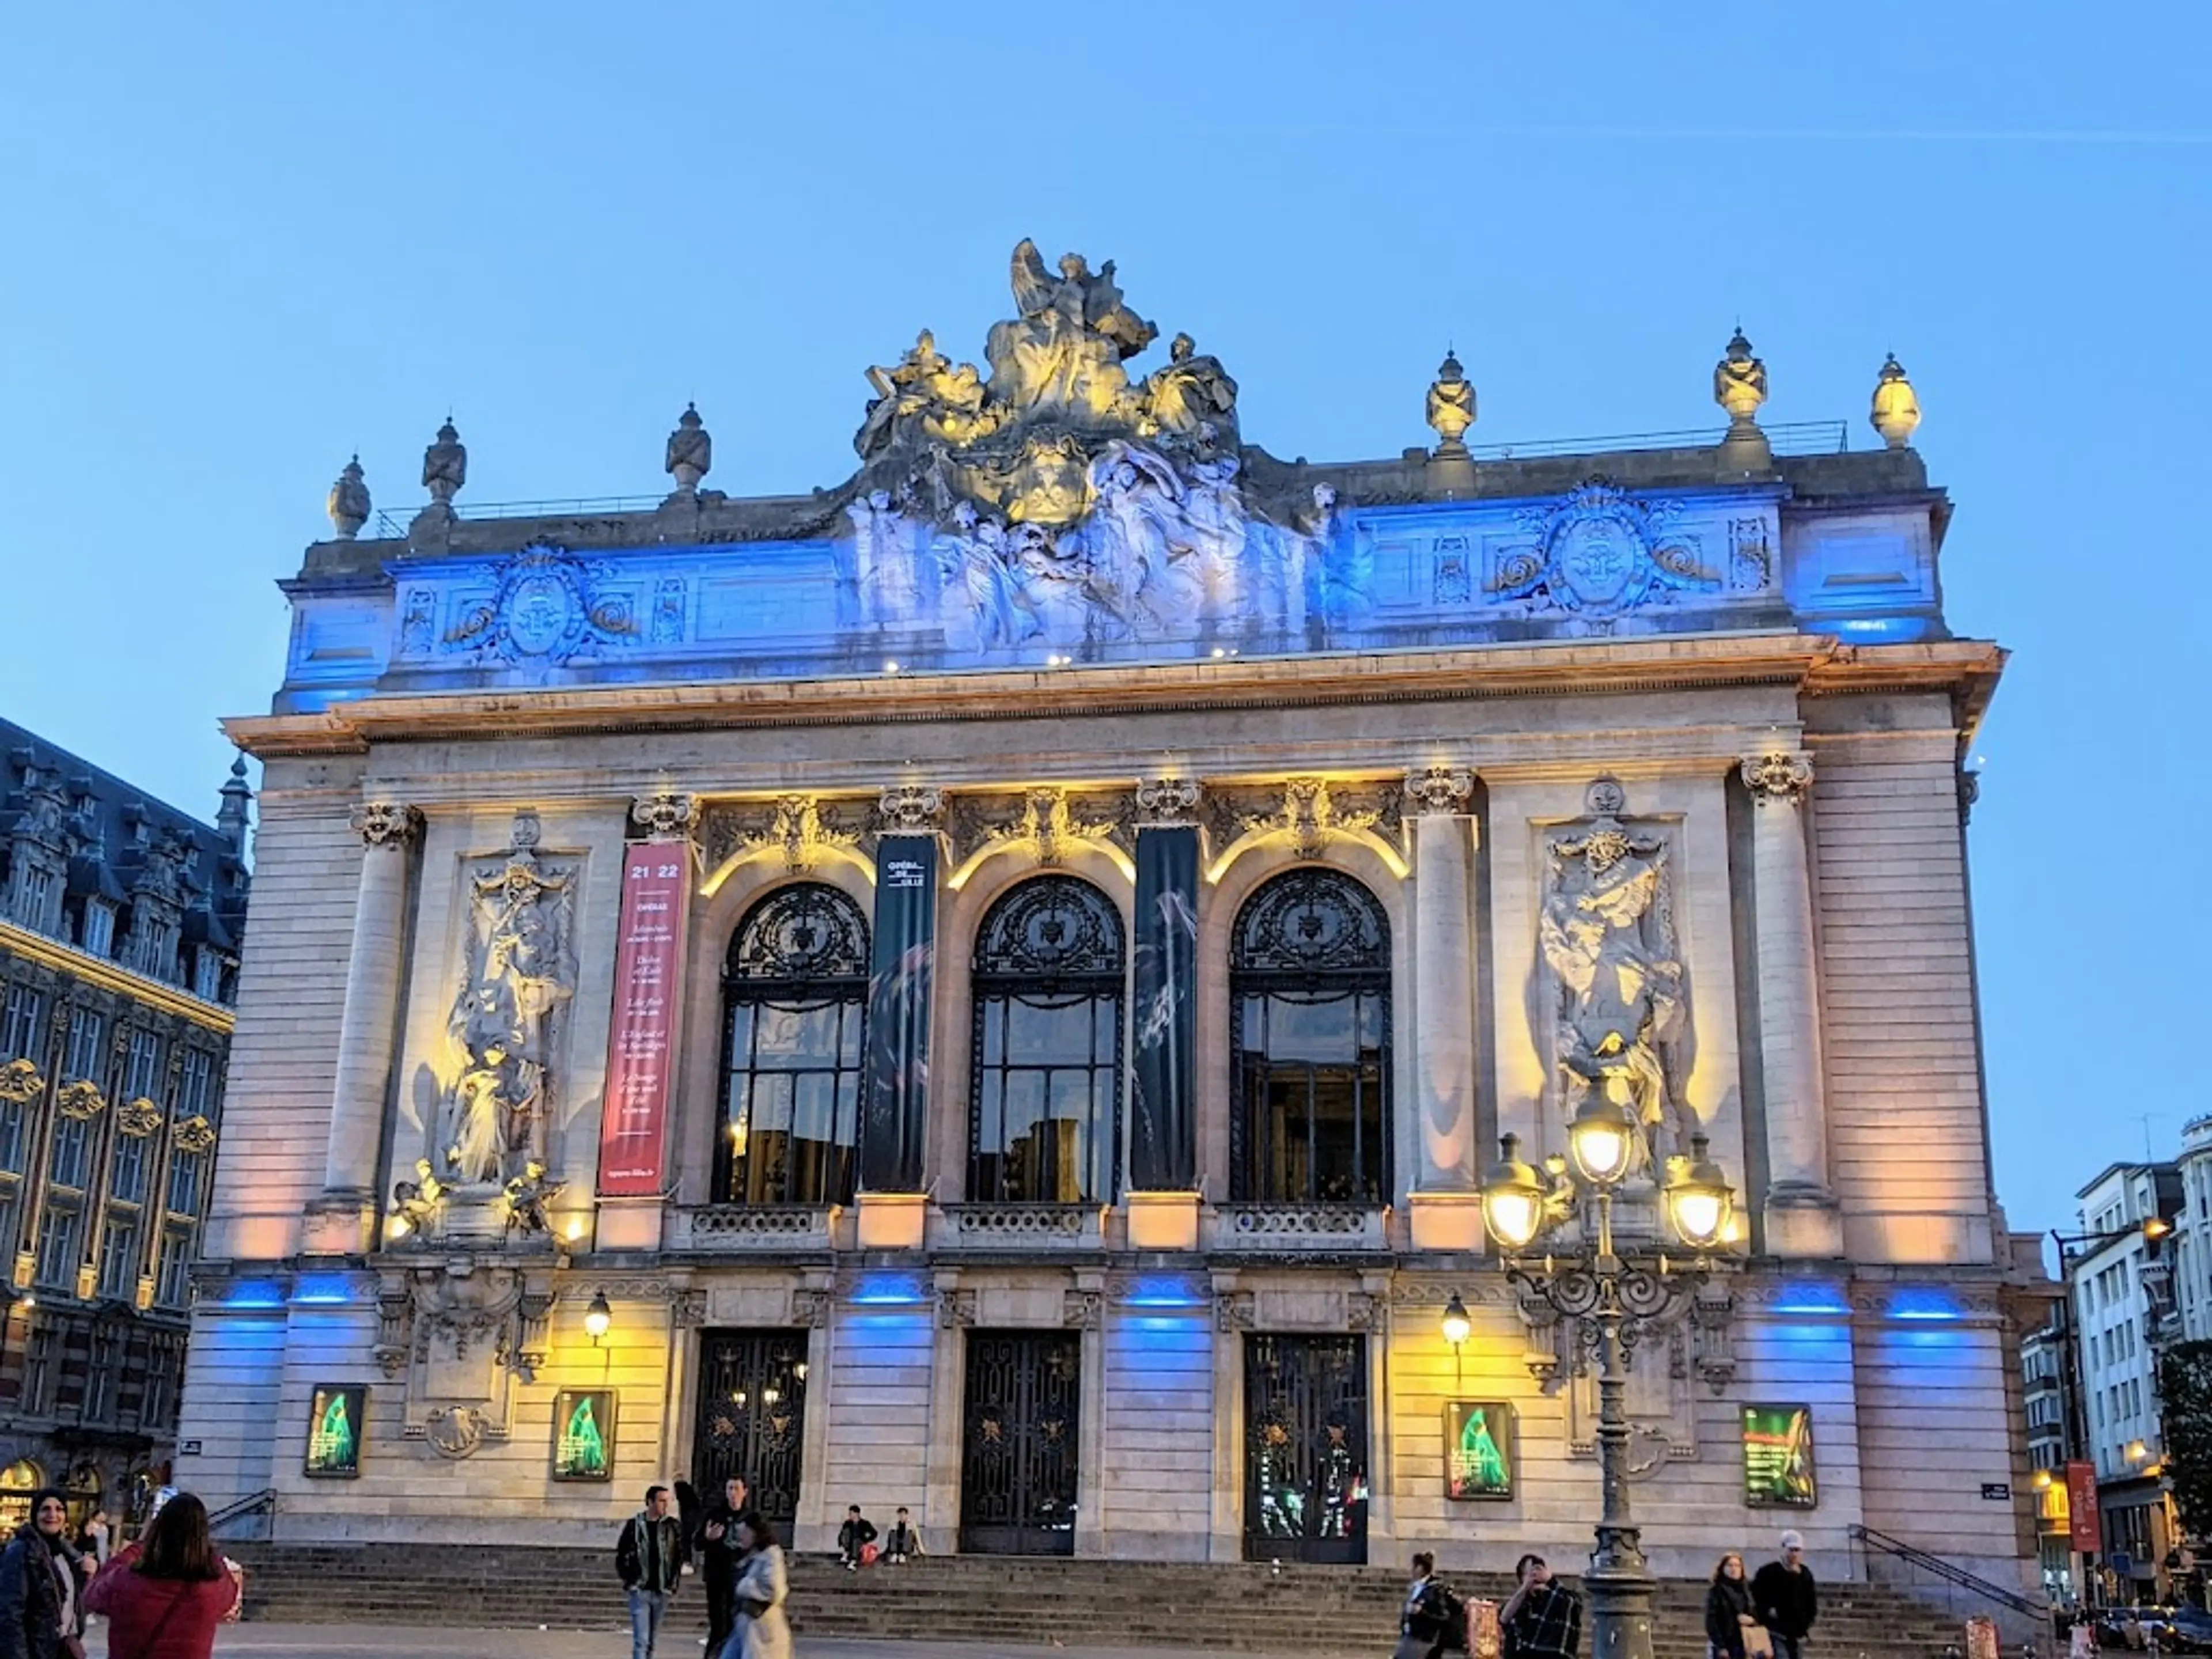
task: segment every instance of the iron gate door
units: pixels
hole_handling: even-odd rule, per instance
[[[1245,1341],[1245,1557],[1252,1560],[1285,1559],[1311,1563],[1360,1565],[1366,1561],[1367,1470],[1367,1355],[1364,1337],[1247,1334]]]
[[[1078,1485],[1081,1362],[1080,1333],[1040,1331],[971,1332],[967,1343],[960,1546],[964,1553],[1035,1555],[1073,1555]]]
[[[787,1531],[796,1513],[802,1475],[808,1333],[802,1329],[708,1330],[702,1336],[699,1393],[691,1480],[707,1503],[719,1502],[728,1478],[741,1475],[749,1482],[750,1504]]]

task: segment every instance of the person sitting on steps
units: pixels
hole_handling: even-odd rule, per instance
[[[850,1571],[863,1564],[864,1556],[872,1562],[874,1557],[868,1548],[878,1537],[877,1529],[864,1517],[860,1505],[848,1505],[846,1520],[839,1530],[838,1541],[841,1564]]]
[[[884,1556],[892,1564],[904,1564],[926,1553],[920,1534],[911,1522],[908,1508],[901,1505],[896,1511],[895,1522],[884,1542]]]

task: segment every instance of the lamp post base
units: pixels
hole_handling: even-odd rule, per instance
[[[1652,1610],[1657,1585],[1641,1553],[1638,1530],[1635,1527],[1601,1524],[1596,1530],[1596,1546],[1583,1582],[1590,1612],[1590,1659],[1653,1659]]]

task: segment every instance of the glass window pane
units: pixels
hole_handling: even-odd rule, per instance
[[[764,1072],[756,1075],[751,1086],[750,1133],[754,1137],[768,1132],[789,1132],[793,1119],[793,1079],[787,1074]]]
[[[838,1061],[841,1066],[856,1069],[862,1064],[861,1036],[863,1022],[863,1004],[857,999],[846,999],[837,1005],[840,1018]]]
[[[730,1024],[731,1039],[728,1051],[732,1066],[740,1070],[750,1066],[752,1050],[753,1006],[745,1003],[735,1003],[730,1010]]]
[[[1091,1117],[1091,1096],[1093,1074],[1089,1069],[1056,1071],[1048,1074],[1048,1115],[1053,1118],[1082,1123]]]
[[[1320,1063],[1349,1063],[1357,1058],[1354,1003],[1348,999],[1319,1002],[1306,999],[1272,998],[1267,1053],[1273,1060]]]
[[[1005,1050],[1004,1026],[1009,1013],[1008,1005],[1003,999],[993,998],[984,1002],[982,1018],[983,1034],[981,1063],[988,1067],[1004,1064]]]
[[[811,1072],[792,1079],[794,1102],[792,1129],[795,1137],[816,1142],[830,1140],[835,1104],[835,1073],[827,1072]]]
[[[1090,1039],[1091,1012],[1089,998],[1055,1004],[1025,1001],[1017,1003],[1012,1012],[1010,1040],[1012,1059],[1017,1064],[1088,1064],[1091,1058]]]
[[[1033,1071],[1016,1071],[1006,1074],[1004,1102],[1004,1128],[998,1146],[1007,1148],[1029,1135],[1044,1115],[1044,1073]]]

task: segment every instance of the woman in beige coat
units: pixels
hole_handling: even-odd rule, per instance
[[[785,1608],[788,1590],[787,1565],[771,1525],[757,1512],[749,1512],[738,1521],[736,1534],[741,1553],[732,1591],[736,1616],[730,1638],[720,1659],[793,1659],[792,1639]]]

